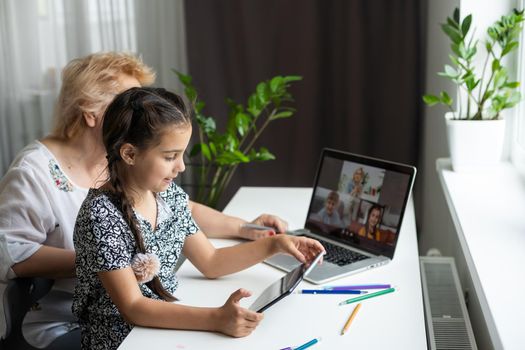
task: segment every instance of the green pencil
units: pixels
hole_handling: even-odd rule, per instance
[[[377,296],[393,292],[396,290],[393,286],[392,288],[390,288],[379,291],[373,293],[367,294],[346,300],[339,303],[339,305],[344,305],[363,300]]]

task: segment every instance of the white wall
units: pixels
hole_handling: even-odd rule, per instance
[[[421,255],[425,255],[428,249],[434,247],[440,249],[443,255],[451,255],[453,248],[450,235],[454,231],[435,169],[435,162],[437,158],[448,156],[445,127],[443,116],[447,109],[440,105],[431,108],[426,107],[424,112],[423,129],[423,154],[421,174],[423,209],[421,213],[421,224],[419,244]],[[454,8],[459,5],[459,0],[430,0],[428,5],[427,30],[425,93],[431,93],[436,94],[443,90],[454,91],[454,86],[449,80],[439,77],[436,73],[443,70],[443,65],[449,61],[448,54],[450,50],[449,39],[441,32],[440,23],[444,22],[447,16],[450,16]]]

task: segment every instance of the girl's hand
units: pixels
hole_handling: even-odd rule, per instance
[[[305,237],[300,237],[289,235],[280,235],[273,238],[274,240],[274,244],[273,253],[283,253],[291,255],[302,263],[313,261],[316,256],[321,252],[325,252],[324,247],[316,240]]]
[[[271,227],[274,229],[272,230],[264,230],[252,229],[245,227],[241,227],[240,232],[240,237],[251,240],[255,240],[275,235],[277,233],[283,233],[287,231],[288,227],[288,223],[276,216],[267,214],[262,214],[250,223],[262,226]]]
[[[243,308],[239,304],[239,302],[242,298],[251,296],[251,292],[244,289],[239,289],[232,294],[226,302],[219,310],[219,316],[217,322],[217,328],[219,332],[235,337],[243,337],[249,335],[257,326],[263,318],[263,314],[259,313]]]

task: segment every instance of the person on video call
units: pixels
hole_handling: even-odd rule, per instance
[[[358,231],[359,236],[365,237],[369,239],[377,241],[381,241],[381,233],[379,227],[381,216],[382,210],[380,206],[373,204],[368,211],[367,220],[364,226],[360,228],[359,233]]]
[[[348,182],[347,189],[347,193],[349,193],[351,197],[356,197],[356,198],[360,197],[362,192],[363,182],[365,175],[363,167],[358,167],[354,172],[352,176],[352,181]]]
[[[340,203],[339,198],[339,194],[335,191],[331,191],[328,195],[325,201],[324,207],[317,213],[318,220],[325,224],[341,227],[344,225],[337,210]]]
[[[26,340],[34,346],[45,347],[54,342],[60,342],[60,336],[70,332],[80,340],[77,321],[71,310],[73,288],[75,284],[75,253],[73,249],[73,230],[78,211],[90,188],[98,188],[107,178],[107,160],[102,138],[102,115],[115,95],[130,88],[152,84],[155,78],[154,72],[140,60],[132,55],[121,53],[99,53],[72,60],[62,71],[62,85],[56,108],[54,129],[52,134],[30,144],[20,151],[0,183],[0,272],[0,281],[5,282],[11,278],[39,276],[55,279],[52,289],[25,317],[23,331]],[[245,220],[225,215],[209,207],[190,201],[189,206],[192,215],[200,229],[209,237],[239,237],[253,240],[287,231],[287,224],[279,218],[271,215],[260,215],[253,223],[274,228],[274,230],[261,231],[244,227]]]
[[[348,183],[347,188],[347,192],[350,196],[348,208],[348,217],[345,221],[345,224],[348,225],[353,221],[357,220],[357,213],[360,202],[360,198],[363,190],[363,184],[365,177],[365,173],[363,167],[358,167],[354,172],[352,176],[352,180]]]

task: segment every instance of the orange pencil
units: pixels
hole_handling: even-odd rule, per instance
[[[341,335],[344,335],[347,330],[356,316],[361,306],[361,303],[359,303],[354,309],[349,318],[345,324],[341,333]]]

